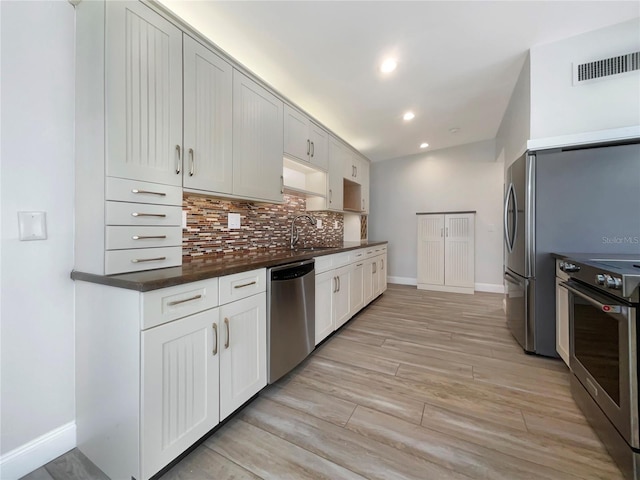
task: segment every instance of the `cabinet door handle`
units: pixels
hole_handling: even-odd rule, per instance
[[[381,259],[381,270],[384,270],[384,259]]]
[[[214,338],[212,354],[214,357],[218,352],[218,331],[217,324],[214,322],[212,325],[213,330],[214,334]]]
[[[134,212],[130,214],[134,217],[159,217],[163,218],[167,216],[166,214],[160,214],[144,213]]]
[[[284,179],[283,175],[280,176],[281,182],[281,186],[280,193],[283,194],[284,194]]]
[[[373,269],[372,267],[372,272],[373,274],[377,273],[377,263],[374,262],[372,265]]]
[[[137,240],[156,239],[166,239],[167,237],[166,235],[148,236],[141,236],[135,235],[131,237],[133,240]]]
[[[189,148],[190,165],[189,176],[193,176],[195,172],[195,165],[194,152],[193,148]]]
[[[358,173],[358,171],[357,166],[354,166],[355,170],[355,177],[357,177]]]
[[[158,192],[143,190],[136,189],[132,189],[131,192],[134,194],[146,194],[151,195],[166,196],[167,194],[163,192]]]
[[[356,166],[352,165],[352,177],[355,177],[356,176],[355,171],[355,167]]]
[[[176,174],[180,174],[181,172],[181,149],[180,145],[176,145],[175,149],[176,149],[177,156],[176,165]]]
[[[364,212],[365,208],[365,201],[363,197],[362,202],[362,209]]]
[[[186,299],[169,302],[166,304],[169,306],[173,306],[184,303],[202,298],[202,296],[203,295],[199,294],[192,297]]]
[[[132,259],[131,262],[134,263],[139,263],[157,261],[161,261],[166,260],[166,257],[162,256],[164,257],[149,258],[147,259]]]
[[[339,276],[337,278],[336,276],[338,285],[337,291],[339,292],[341,289],[341,280]]]
[[[329,202],[331,205],[332,201],[332,189],[329,189]]]
[[[314,142],[311,142],[311,156],[313,159],[315,150],[314,146]]]
[[[337,280],[335,276],[334,275],[333,280],[334,286],[332,292],[332,293],[336,293],[337,291]]]
[[[445,230],[445,236],[448,237],[448,227],[446,227]]]
[[[310,153],[310,147],[311,143],[309,139],[307,141],[307,155],[311,154]]]
[[[441,237],[445,236],[444,235],[444,229],[445,228],[441,227]]]
[[[225,349],[227,349],[229,348],[230,340],[230,333],[229,320],[226,316],[224,320],[224,321],[226,328],[226,336]]]
[[[254,285],[258,282],[255,281],[253,281],[248,283],[240,285],[236,285],[232,288],[236,289],[243,288],[249,286]]]

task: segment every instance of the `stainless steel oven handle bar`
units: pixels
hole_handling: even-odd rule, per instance
[[[619,303],[605,304],[599,302],[592,297],[575,288],[566,282],[561,282],[560,285],[561,285],[574,294],[582,298],[587,301],[593,305],[606,312],[605,306],[608,307],[620,307],[620,310],[626,306]],[[621,313],[619,312],[612,312],[610,313]]]

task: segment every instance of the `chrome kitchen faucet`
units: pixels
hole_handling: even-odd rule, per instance
[[[302,214],[294,217],[291,224],[290,246],[292,250],[299,239],[299,233],[295,223],[298,218],[307,218],[311,225],[316,225],[317,221],[312,215],[308,214]]]

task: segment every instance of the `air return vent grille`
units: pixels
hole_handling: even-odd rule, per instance
[[[601,78],[624,73],[640,70],[640,52],[635,52],[629,54],[612,57],[605,59],[574,65],[574,86],[582,82]]]

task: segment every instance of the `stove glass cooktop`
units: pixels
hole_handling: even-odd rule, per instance
[[[640,275],[640,258],[635,260],[605,260],[595,259],[591,261],[592,265],[599,268],[611,270],[614,273],[625,275]]]

